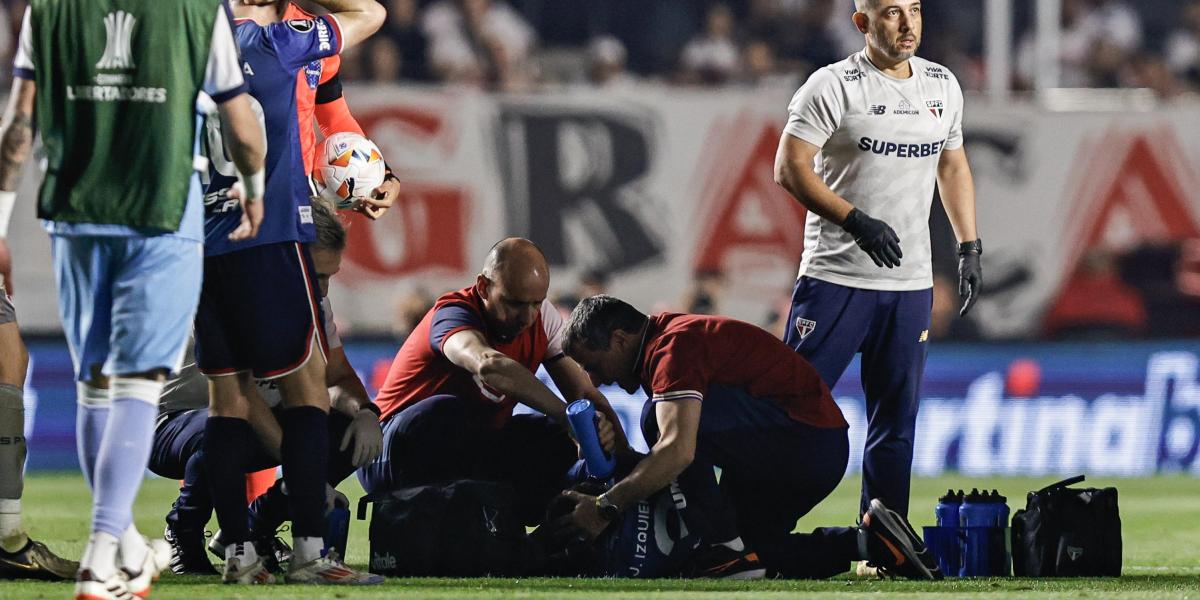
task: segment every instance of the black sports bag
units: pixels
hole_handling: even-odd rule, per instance
[[[515,492],[511,485],[488,481],[460,480],[443,484],[411,487],[385,493],[365,496],[358,505],[358,519],[366,519],[366,503],[374,503],[369,530],[371,572],[389,576],[445,576],[462,577],[485,576],[522,576],[539,570],[544,560],[537,547],[529,537],[515,510]]]
[[[1026,508],[1016,512],[1012,519],[1012,555],[1014,575],[1027,577],[1120,576],[1122,563],[1121,527],[1116,488],[1097,488],[1075,489],[1066,487],[1084,481],[1084,476],[1080,475],[1053,484],[1028,495]]]

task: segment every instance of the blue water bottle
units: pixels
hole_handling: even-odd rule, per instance
[[[963,498],[959,514],[959,523],[961,528],[960,539],[962,543],[962,555],[959,576],[964,577],[986,576],[991,575],[990,568],[991,561],[989,539],[996,524],[996,513],[988,495],[975,488]]]
[[[595,424],[595,409],[592,403],[586,399],[580,399],[569,404],[566,410],[568,424],[581,449],[588,473],[592,477],[603,481],[609,479],[615,470],[616,464],[615,458],[602,450]]]
[[[940,527],[958,527],[960,518],[959,513],[964,494],[962,490],[955,492],[951,489],[947,489],[947,494],[939,498],[935,510],[936,525]]]
[[[1007,528],[1009,525],[1009,508],[1007,505],[1007,498],[999,493],[998,490],[993,489],[990,496],[996,516],[996,526],[1002,528]]]
[[[1008,534],[1009,518],[1009,508],[1007,504],[1007,498],[999,493],[998,490],[992,490],[990,495],[991,505],[995,518],[995,529],[989,538],[991,563],[990,574],[996,576],[1006,576],[1011,575],[1011,559],[1010,538]]]
[[[961,550],[959,536],[959,518],[960,507],[963,497],[963,491],[947,490],[947,494],[938,499],[938,503],[935,508],[936,527],[924,527],[925,543],[931,554],[937,562],[941,571],[948,576],[957,576],[960,570],[961,558]]]

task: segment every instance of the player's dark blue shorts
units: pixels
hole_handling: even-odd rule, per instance
[[[308,361],[314,349],[325,354],[328,349],[324,333],[317,278],[308,247],[295,241],[263,245],[205,258],[203,287],[195,324],[197,365],[204,374],[214,376],[250,371],[256,379],[269,379],[284,376],[298,369]]]

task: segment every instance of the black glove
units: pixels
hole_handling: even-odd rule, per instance
[[[964,303],[960,310],[960,316],[965,316],[977,300],[981,292],[982,280],[982,271],[980,258],[982,253],[981,240],[976,240],[959,244],[956,252],[959,259],[958,268],[959,277],[958,292]]]
[[[890,226],[882,221],[871,217],[854,207],[842,224],[842,228],[853,236],[858,246],[869,255],[877,266],[891,268],[900,266],[902,255],[898,236]]]

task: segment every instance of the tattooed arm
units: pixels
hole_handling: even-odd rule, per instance
[[[14,78],[8,106],[0,123],[0,280],[11,294],[14,286],[11,277],[11,258],[8,251],[6,239],[9,222],[15,201],[15,191],[19,183],[21,169],[30,154],[33,138],[33,116],[36,85],[32,80]]]
[[[33,81],[15,77],[7,107],[0,125],[0,191],[15,191],[18,185],[21,170],[30,153],[33,140],[33,116],[36,85]]]

